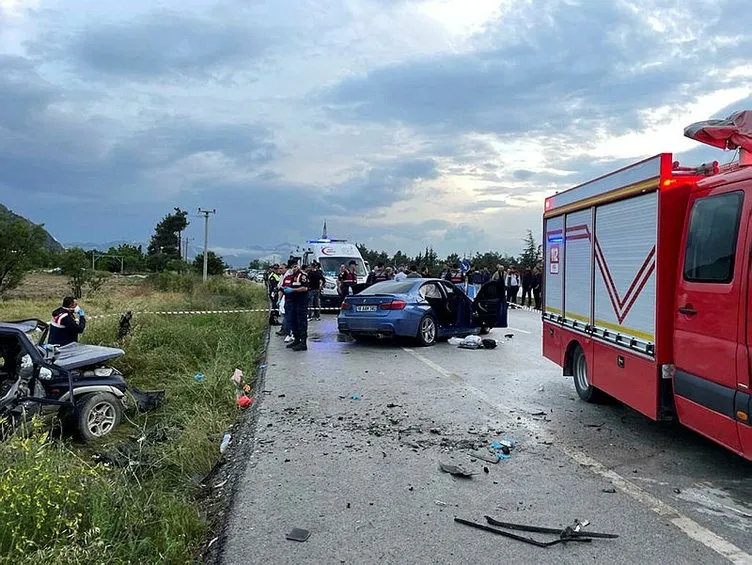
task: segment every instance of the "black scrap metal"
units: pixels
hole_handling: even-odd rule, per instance
[[[538,533],[556,534],[562,537],[586,537],[604,539],[617,539],[619,536],[615,534],[579,531],[574,530],[570,525],[563,529],[559,528],[551,528],[502,522],[495,519],[489,516],[485,516],[487,522],[491,525],[508,529]]]
[[[535,546],[541,548],[545,548],[564,543],[573,542],[589,543],[596,539],[613,539],[619,536],[614,534],[594,533],[580,531],[569,526],[563,529],[557,528],[550,528],[501,522],[490,517],[486,516],[488,523],[497,527],[478,523],[456,517],[454,519],[455,522]],[[560,538],[546,542],[540,541],[530,537],[526,537],[496,528],[501,527],[513,530],[537,533],[557,534]]]

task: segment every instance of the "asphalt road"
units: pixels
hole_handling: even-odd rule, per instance
[[[443,342],[431,348],[414,348],[401,343],[357,344],[340,340],[334,316],[311,324],[308,352],[287,352],[277,336],[272,337],[263,392],[260,399],[254,451],[237,489],[223,552],[223,563],[325,564],[408,563],[635,563],[752,564],[752,465],[679,426],[655,423],[620,405],[589,405],[578,400],[571,381],[540,355],[540,319],[534,312],[511,311],[509,330],[493,330],[500,346],[493,350],[462,350]],[[619,534],[620,538],[540,548],[453,522],[455,516],[483,523],[485,514],[507,522],[562,528],[578,519],[591,521],[586,530]],[[491,465],[468,454],[501,439],[513,439],[517,444],[509,459]],[[440,470],[438,461],[459,464],[475,474],[470,478],[457,478]],[[304,543],[284,539],[295,526],[312,532]],[[548,541],[556,536],[521,534]]]

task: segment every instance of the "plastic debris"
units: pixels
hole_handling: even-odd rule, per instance
[[[267,368],[268,365],[266,364],[261,364],[260,366],[259,364],[259,369],[262,369]]]
[[[439,500],[435,500],[435,504],[438,506],[447,506],[447,503]]]
[[[352,400],[360,400],[361,398],[360,394],[353,394],[351,397]]]
[[[449,338],[448,343],[451,345],[456,346],[460,345],[463,341],[463,339],[461,338],[456,337],[453,337]]]
[[[464,338],[458,347],[465,349],[479,349],[483,347],[482,340],[479,336],[475,335],[471,335]]]
[[[302,542],[305,542],[310,536],[311,532],[307,530],[300,528],[294,528],[286,537],[287,540]]]
[[[231,378],[238,386],[241,386],[243,381],[243,372],[239,369],[236,368]]]
[[[231,434],[229,433],[225,433],[221,442],[220,447],[220,454],[224,454],[231,440]]]
[[[238,398],[236,402],[239,407],[244,409],[250,407],[253,403],[255,400],[254,398],[244,395]]]
[[[498,441],[495,441],[490,444],[491,449],[495,450],[496,457],[500,460],[504,459],[509,459],[511,455],[511,450],[515,448],[516,443],[511,440],[502,440]]]
[[[194,380],[201,382],[205,380],[205,375],[201,373],[197,373],[199,374],[194,375]]]

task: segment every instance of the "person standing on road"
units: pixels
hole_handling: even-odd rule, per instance
[[[301,270],[297,260],[292,260],[292,267],[293,273],[290,286],[284,290],[286,297],[290,299],[290,305],[293,312],[292,316],[294,341],[286,346],[294,351],[303,351],[307,350],[307,330],[308,322],[307,313],[309,300],[308,296],[309,288],[309,281],[308,276],[305,271]]]
[[[64,298],[61,306],[53,311],[48,340],[48,343],[53,345],[64,346],[78,341],[78,336],[84,332],[86,327],[86,320],[84,311],[77,303],[76,298],[68,296]]]
[[[398,269],[398,271],[394,277],[395,282],[396,281],[402,281],[406,279],[407,277],[404,267],[400,266]]]
[[[285,343],[289,342],[293,340],[292,333],[294,323],[293,319],[294,309],[289,299],[286,289],[291,287],[292,281],[293,271],[291,267],[291,263],[288,263],[288,269],[284,273],[281,278],[279,285],[280,301],[283,312],[283,320],[282,327],[277,335],[285,337]],[[281,266],[280,271],[283,270]]]
[[[280,279],[280,276],[278,272],[279,266],[275,264],[269,268],[266,278],[268,294],[271,302],[271,310],[269,320],[269,324],[272,326],[277,326],[281,324],[278,320],[279,310],[279,304],[278,287]]]
[[[342,292],[344,297],[350,296],[355,293],[355,288],[358,282],[357,278],[356,267],[356,261],[350,261],[348,270],[344,274],[342,277]]]
[[[526,297],[527,299],[527,306],[532,307],[533,305],[532,297],[532,293],[533,275],[531,269],[526,268],[523,273],[521,283],[522,281],[522,298],[521,302],[522,306],[526,306]]]
[[[418,272],[418,268],[416,265],[412,265],[409,267],[409,271],[405,278],[422,278],[421,274]]]
[[[313,262],[310,270],[308,274],[309,284],[309,308],[308,315],[309,319],[320,320],[321,310],[321,294],[325,281],[324,276],[321,270],[318,262]]]
[[[516,304],[516,301],[519,290],[519,277],[518,272],[516,268],[511,267],[507,276],[506,287],[508,291],[507,301],[512,304]]]
[[[542,276],[540,271],[537,267],[533,270],[532,281],[532,289],[536,311],[541,309],[541,300],[542,280]]]

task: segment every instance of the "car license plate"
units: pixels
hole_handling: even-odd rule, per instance
[[[356,306],[356,311],[361,312],[370,312],[377,311],[377,306],[375,305],[359,305],[361,306]]]

